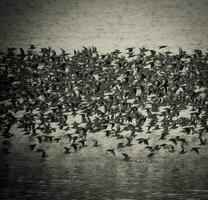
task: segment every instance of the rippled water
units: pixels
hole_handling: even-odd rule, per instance
[[[176,158],[157,159],[151,162],[146,160],[140,160],[137,162],[127,162],[110,158],[100,158],[94,155],[86,156],[81,155],[77,157],[71,155],[64,158],[59,158],[38,162],[32,159],[19,158],[15,157],[11,159],[8,157],[3,159],[0,166],[0,199],[90,199],[177,199],[208,199],[208,160],[207,156],[193,156],[189,158],[183,156]]]
[[[95,45],[100,51],[111,51],[117,48],[122,49],[130,46],[156,48],[158,45],[165,44],[169,45],[172,50],[177,49],[180,47],[189,50],[196,48],[207,49],[208,45],[208,39],[207,35],[208,29],[208,1],[206,0],[117,0],[110,0],[106,1],[100,0],[37,0],[33,1],[23,0],[0,0],[0,22],[1,26],[0,33],[0,46],[5,47],[9,46],[26,47],[31,43],[40,46],[51,46],[57,48],[63,48],[70,50],[84,46]]]

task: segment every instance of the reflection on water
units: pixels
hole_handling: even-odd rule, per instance
[[[167,158],[153,161],[153,162],[142,161],[136,162],[127,162],[109,158],[103,159],[98,157],[82,156],[76,157],[70,156],[64,159],[58,158],[42,162],[38,162],[34,160],[30,160],[21,158],[11,158],[3,158],[0,167],[0,199],[46,199],[50,198],[55,199],[140,199],[207,199],[208,197],[208,169],[208,157],[193,156],[192,158]]]

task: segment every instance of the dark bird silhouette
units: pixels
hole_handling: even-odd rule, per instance
[[[40,148],[36,149],[36,152],[41,153],[41,158],[45,159],[45,158],[49,156],[44,149]]]
[[[181,142],[182,145],[186,145],[187,147],[188,143],[186,140],[186,139],[178,137],[176,137],[176,140]]]
[[[57,143],[62,139],[60,138],[54,138],[53,140]]]
[[[144,143],[145,145],[149,145],[149,144],[148,140],[150,139],[142,138],[137,138],[139,139],[135,139],[139,141],[139,144]]]
[[[82,147],[86,147],[89,146],[85,144],[86,140],[81,140],[77,142],[81,143]]]
[[[133,145],[132,142],[132,138],[126,137],[127,141],[126,147],[129,147]]]
[[[36,49],[36,46],[32,44],[30,44],[28,49],[32,50]]]
[[[117,144],[117,148],[120,149],[125,147],[124,143],[121,142]]]
[[[5,140],[2,142],[2,145],[12,146],[10,145],[12,144],[10,140]]]
[[[181,152],[180,150],[179,154],[183,154],[187,153],[187,152],[184,147],[185,146],[181,145]]]
[[[129,161],[131,157],[132,156],[127,155],[126,153],[122,153],[123,157],[124,155],[124,160],[127,161]]]
[[[50,136],[44,135],[44,142],[48,142],[52,143],[53,139],[54,136]]]
[[[168,150],[171,154],[172,153],[176,151],[173,145],[168,145]]]
[[[49,156],[45,151],[46,150],[42,150],[42,153],[41,158],[45,159],[45,158]]]
[[[20,50],[20,54],[21,56],[25,56],[25,52],[23,48],[18,49]]]
[[[197,152],[195,153],[199,154],[199,147],[193,147],[192,146],[191,151]]]
[[[156,51],[154,50],[150,50],[152,56],[155,56],[156,55]]]
[[[202,139],[200,136],[199,140],[200,138],[200,144],[198,145],[206,145],[207,143],[207,139]]]
[[[93,147],[99,147],[101,145],[99,145],[97,140],[93,140],[94,144],[93,143]]]
[[[108,149],[105,151],[110,152],[114,157],[115,155],[115,149]]]
[[[37,138],[39,143],[42,143],[43,139],[42,141],[42,136],[38,136],[35,138]]]
[[[44,150],[42,148],[38,148],[37,147],[36,152],[40,153]]]
[[[163,45],[159,46],[159,49],[162,49],[167,47],[167,45]]]
[[[159,124],[158,126],[157,124],[154,129],[155,130],[159,130],[160,128]]]
[[[147,158],[151,159],[156,155],[154,154],[156,153],[152,152],[148,154],[147,157]]]
[[[168,140],[170,141],[175,145],[177,145],[177,140],[175,138],[172,138]]]
[[[30,135],[32,133],[29,131],[27,131],[22,134],[24,135]]]
[[[77,152],[78,151],[78,147],[77,144],[74,143],[70,146],[73,147],[74,151]]]
[[[74,144],[78,138],[79,137],[76,136],[72,137],[72,144]]]
[[[145,149],[148,149],[150,152],[154,152],[154,147],[150,146],[146,146]]]
[[[134,48],[135,47],[130,47],[125,49],[128,50],[129,53],[132,53]]]
[[[71,153],[70,150],[72,148],[64,147],[65,151],[63,152],[66,154],[70,154]]]
[[[164,130],[161,134],[161,135],[159,139],[160,140],[165,140],[167,136],[169,133],[165,131]]]
[[[32,152],[35,148],[37,144],[30,144],[29,147]]]

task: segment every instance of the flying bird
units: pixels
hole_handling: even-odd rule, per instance
[[[167,45],[163,45],[159,46],[159,49],[162,49],[168,47]]]
[[[131,157],[132,156],[127,155],[126,153],[122,153],[123,157],[124,155],[124,160],[127,161],[129,161]]]

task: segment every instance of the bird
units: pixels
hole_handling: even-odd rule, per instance
[[[139,139],[135,139],[139,141],[139,144],[143,143],[148,146],[149,144],[148,140],[150,139],[148,138],[149,139],[144,138],[137,138]]]
[[[174,52],[168,51],[165,52],[166,56],[172,54]]]
[[[156,55],[156,51],[154,50],[150,50],[152,56],[155,56]]]
[[[93,147],[99,147],[101,145],[99,145],[97,140],[93,140],[94,144],[93,143]]]
[[[24,135],[30,135],[32,133],[29,131],[27,131],[22,134]]]
[[[10,146],[12,144],[10,140],[4,140],[2,143],[2,145],[5,145]]]
[[[151,159],[156,155],[154,154],[156,153],[152,152],[148,154],[147,157],[147,158]]]
[[[35,148],[37,144],[30,144],[29,147],[32,152]]]
[[[45,159],[45,158],[49,156],[44,149],[40,148],[36,149],[36,152],[41,153],[41,158]]]
[[[168,150],[171,154],[172,153],[176,151],[173,145],[168,145]]]
[[[199,154],[199,147],[193,147],[192,146],[191,151],[197,152],[195,153]]]
[[[35,138],[37,138],[39,143],[42,143],[43,139],[42,141],[42,136],[38,136]]]
[[[59,137],[57,138],[52,139],[57,143],[62,139]]]
[[[159,49],[162,49],[167,47],[167,45],[163,45],[159,46]]]
[[[182,145],[186,145],[187,147],[188,143],[186,140],[186,139],[178,137],[176,137],[177,141],[180,141]]]
[[[200,138],[200,144],[198,145],[206,145],[207,143],[207,139],[202,139],[200,136],[199,140]]]
[[[177,140],[175,138],[172,138],[168,140],[170,141],[175,145],[177,145]]]
[[[76,143],[74,143],[70,145],[72,146],[70,147],[74,147],[73,148],[76,153],[78,151],[78,147]]]
[[[120,149],[125,147],[124,143],[121,142],[117,144],[117,148]]]
[[[154,129],[155,130],[159,130],[160,128],[159,124],[157,124]]]
[[[66,147],[64,147],[65,151],[63,152],[66,154],[70,154],[71,153],[70,150],[72,148]]]
[[[18,49],[20,50],[20,55],[25,56],[25,52],[23,48]]]
[[[105,151],[110,152],[113,156],[117,155],[115,153],[115,149],[108,149]]]
[[[169,133],[165,131],[164,130],[161,134],[161,135],[159,139],[160,140],[165,140],[167,136]]]
[[[49,156],[45,151],[46,150],[42,150],[42,153],[41,158],[45,159],[45,158]]]
[[[44,150],[42,148],[38,148],[37,147],[36,152],[40,153]]]
[[[29,47],[30,50],[32,50],[36,49],[36,46],[32,44],[30,44]]]
[[[185,149],[183,145],[181,145],[181,152],[180,150],[179,154],[184,154],[188,152],[186,151],[185,150]]]
[[[127,140],[126,147],[129,147],[133,145],[132,142],[132,138],[126,137]]]
[[[129,53],[133,52],[133,49],[136,47],[130,47],[125,49],[128,50]]]
[[[152,154],[154,151],[154,147],[152,146],[146,146],[145,149],[148,149]]]
[[[44,135],[44,142],[48,142],[52,143],[53,139],[54,136],[52,136]]]
[[[87,140],[80,140],[77,142],[81,143],[82,147],[86,147],[89,146],[85,144],[85,141]]]
[[[72,137],[72,144],[74,144],[78,138],[79,137],[76,136]]]
[[[127,161],[129,161],[131,157],[132,156],[127,155],[126,153],[122,153],[123,157],[124,155],[124,160]]]

